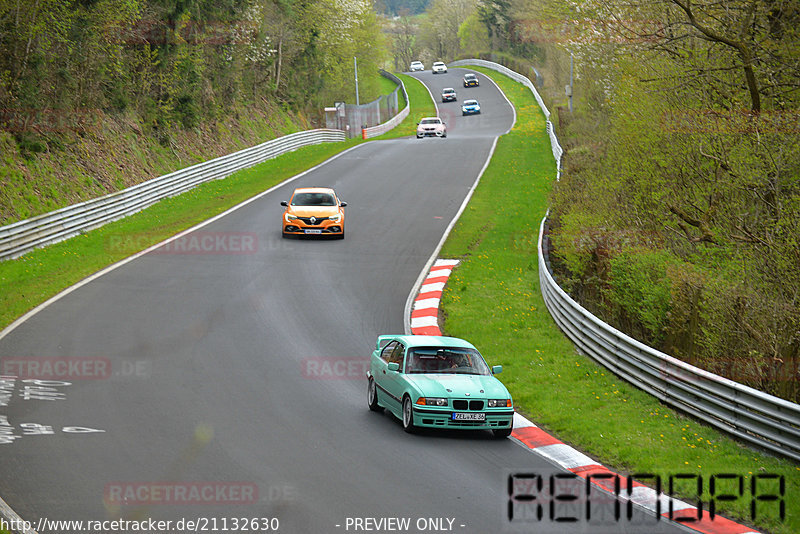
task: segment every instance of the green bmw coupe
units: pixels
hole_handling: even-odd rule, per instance
[[[512,431],[514,410],[511,397],[505,386],[492,375],[502,372],[502,366],[489,367],[475,347],[466,341],[454,337],[383,335],[378,337],[367,374],[369,410],[376,411],[387,409],[400,419],[406,432],[413,432],[420,428],[433,428],[491,430],[496,437],[508,437]]]

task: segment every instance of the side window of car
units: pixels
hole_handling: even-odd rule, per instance
[[[405,351],[405,347],[401,344],[397,343],[388,361],[390,363],[397,363],[400,367],[400,371],[403,371],[403,360]]]
[[[387,362],[387,363],[391,361],[391,357],[392,353],[398,344],[398,341],[391,341],[382,349],[381,354],[381,359]]]

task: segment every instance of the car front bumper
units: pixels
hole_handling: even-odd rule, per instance
[[[463,115],[480,114],[480,109],[463,109],[462,107],[462,113]]]
[[[485,421],[452,420],[452,415],[455,410],[433,409],[413,405],[414,424],[419,427],[432,428],[460,429],[465,430],[497,430],[510,428],[513,421],[513,410],[506,409],[497,411],[489,410],[484,410],[485,416]]]
[[[330,224],[319,226],[306,225],[301,221],[291,221],[293,222],[283,224],[283,233],[289,235],[339,235],[343,233],[343,224],[330,222]]]

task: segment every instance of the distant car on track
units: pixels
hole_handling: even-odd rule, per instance
[[[318,187],[297,188],[288,202],[282,200],[281,205],[286,207],[282,217],[282,234],[284,238],[294,235],[329,235],[343,240],[345,233],[344,208],[348,203],[340,201],[333,189]]]
[[[464,87],[475,87],[479,86],[479,81],[477,75],[473,73],[468,73],[464,75],[463,82]]]
[[[419,71],[423,71],[425,70],[424,65],[421,61],[413,61],[410,65],[410,71],[412,72]]]
[[[427,117],[421,119],[417,126],[416,134],[417,138],[428,137],[432,137],[434,136],[444,138],[447,136],[446,127],[445,123],[438,117]]]
[[[456,92],[454,88],[444,88],[441,94],[442,102],[456,101],[457,99]]]
[[[404,430],[412,433],[421,428],[480,430],[491,430],[496,437],[508,437],[513,429],[513,400],[507,389],[494,375],[502,372],[502,366],[489,367],[476,348],[467,341],[453,337],[431,336],[382,335],[377,338],[376,347],[370,358],[370,367],[367,373],[368,385],[368,406],[371,411],[388,410],[402,421]]]
[[[480,105],[478,101],[474,99],[470,99],[464,101],[462,105],[462,115],[480,114],[481,110]]]
[[[445,63],[440,61],[432,63],[432,73],[434,74],[443,73],[447,73],[447,67]]]

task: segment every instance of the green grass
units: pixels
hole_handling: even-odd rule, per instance
[[[355,138],[344,143],[327,143],[303,148],[237,173],[226,179],[207,183],[179,196],[164,200],[139,213],[60,243],[32,251],[16,260],[0,262],[0,328],[4,328],[26,312],[82,279],[134,253],[201,222],[363,141]],[[408,78],[419,86],[411,96],[412,114],[394,130],[415,131],[411,116],[421,116],[433,107],[429,94],[418,81]],[[126,236],[135,238],[136,248],[108,246],[123,239],[127,244]],[[400,137],[397,132],[388,132],[384,137]]]
[[[511,133],[500,138],[495,153],[473,197],[439,256],[463,259],[448,283],[443,298],[446,334],[466,338],[476,345],[491,363],[505,366],[501,377],[513,395],[516,408],[541,427],[619,473],[657,473],[667,482],[669,476],[682,473],[701,474],[707,491],[711,475],[730,473],[744,476],[745,495],[732,503],[718,503],[718,510],[730,518],[781,534],[800,532],[800,467],[794,463],[752,450],[709,427],[681,415],[578,353],[552,320],[542,300],[538,279],[537,246],[538,226],[547,209],[548,195],[555,176],[555,166],[541,113],[529,89],[493,71],[477,69],[493,77],[517,108],[517,123]],[[757,521],[749,521],[750,485],[753,475],[776,474],[786,477],[786,520],[779,522],[776,503],[760,502]],[[678,485],[678,494],[691,501],[691,483]],[[776,485],[759,480],[764,492],[777,491]]]

